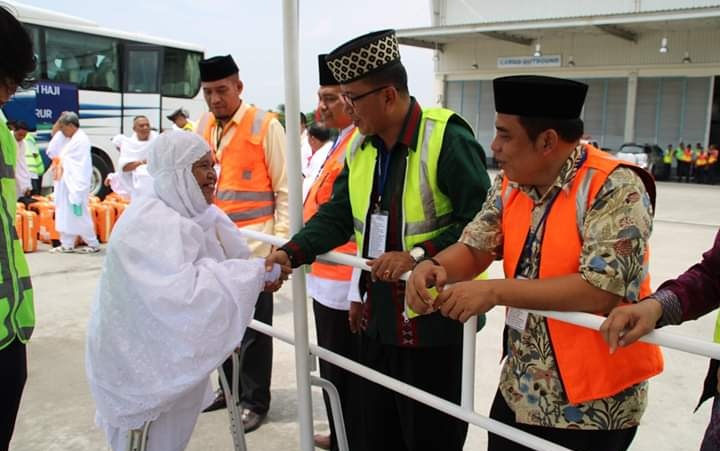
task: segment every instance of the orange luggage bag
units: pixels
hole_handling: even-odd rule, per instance
[[[20,213],[22,216],[22,246],[25,253],[36,252],[38,245],[38,234],[39,226],[38,215],[33,211],[29,211],[25,210]]]
[[[54,217],[55,213],[55,208],[54,204],[47,202],[37,202],[30,204],[29,209],[37,213],[38,215],[38,220],[39,224],[38,233],[40,241],[47,243],[51,243],[54,240],[59,240],[59,234],[55,227],[55,221]]]
[[[99,241],[102,243],[107,243],[110,238],[115,221],[115,210],[111,205],[97,203],[90,206],[94,221],[95,227]]]

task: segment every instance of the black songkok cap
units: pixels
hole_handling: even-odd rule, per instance
[[[339,83],[334,77],[332,72],[327,65],[326,60],[327,54],[319,54],[318,57],[319,84],[321,86],[330,86],[339,85]]]
[[[199,61],[200,76],[202,82],[210,82],[222,79],[239,72],[239,70],[231,55],[227,55],[223,56],[217,56]]]
[[[343,84],[355,81],[380,70],[400,64],[399,46],[394,30],[383,30],[370,33],[356,38],[340,46],[334,50],[326,57],[326,61],[336,80]]]
[[[495,107],[497,113],[507,114],[528,117],[537,117],[559,119],[576,119],[580,117],[588,88],[586,84],[571,80],[544,76],[526,75],[501,77],[493,80]]]

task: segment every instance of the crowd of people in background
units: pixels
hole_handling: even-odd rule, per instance
[[[658,180],[675,180],[686,183],[715,184],[720,182],[720,165],[718,161],[720,150],[716,144],[711,144],[706,148],[699,142],[694,145],[681,142],[676,146],[670,144],[663,150],[662,161],[656,162],[661,167],[656,173]]]

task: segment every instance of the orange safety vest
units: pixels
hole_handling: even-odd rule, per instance
[[[356,133],[356,129],[346,134],[344,138],[339,142],[327,157],[321,170],[309,191],[303,207],[303,221],[306,222],[316,214],[321,205],[329,201],[332,195],[334,182],[344,168],[346,150]],[[352,267],[326,262],[316,261],[311,266],[311,273],[315,276],[325,279],[340,281],[351,281]],[[333,250],[339,252],[354,256],[357,252],[357,247],[354,238]],[[358,138],[355,142],[361,142]]]
[[[693,151],[692,150],[684,149],[683,152],[683,156],[682,161],[687,162],[692,162]]]
[[[695,163],[697,167],[703,167],[707,165],[708,163],[708,153],[704,151],[703,151],[698,154],[696,161],[695,162]]]
[[[577,404],[614,395],[661,372],[663,368],[663,358],[660,350],[657,346],[639,342],[619,349],[611,355],[607,344],[597,331],[547,318],[547,324],[561,380],[570,404]],[[579,256],[582,251],[582,225],[577,222],[591,206],[598,192],[611,172],[620,165],[630,167],[641,176],[654,206],[655,190],[651,175],[633,165],[616,159],[592,148],[587,148],[587,159],[578,171],[569,192],[561,191],[552,206],[547,218],[541,246],[540,279],[579,273]],[[534,201],[520,190],[508,188],[509,181],[506,176],[502,184],[503,201],[504,271],[507,278],[515,277],[517,267],[531,222]],[[644,297],[652,294],[647,273],[641,285],[640,296]],[[645,256],[644,267],[648,262],[649,250]]]
[[[229,215],[231,220],[239,227],[265,222],[273,218],[275,207],[275,197],[269,172],[267,166],[263,144],[270,122],[275,116],[271,113],[250,106],[237,126],[232,139],[221,153],[219,161],[220,173],[216,189],[215,204]],[[211,132],[216,126],[215,116],[210,114],[202,135],[217,155],[217,150],[211,138]]]
[[[708,163],[710,165],[717,163],[719,151],[716,149],[714,149],[709,152]]]

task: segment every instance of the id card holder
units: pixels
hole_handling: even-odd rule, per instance
[[[368,257],[372,259],[378,258],[385,253],[388,228],[388,223],[389,215],[387,211],[379,210],[372,214],[371,215],[370,222],[368,248]]]
[[[525,331],[529,315],[529,312],[526,310],[513,307],[508,307],[505,322],[507,326],[521,333],[521,335]],[[526,278],[518,275],[517,279],[527,280]]]

